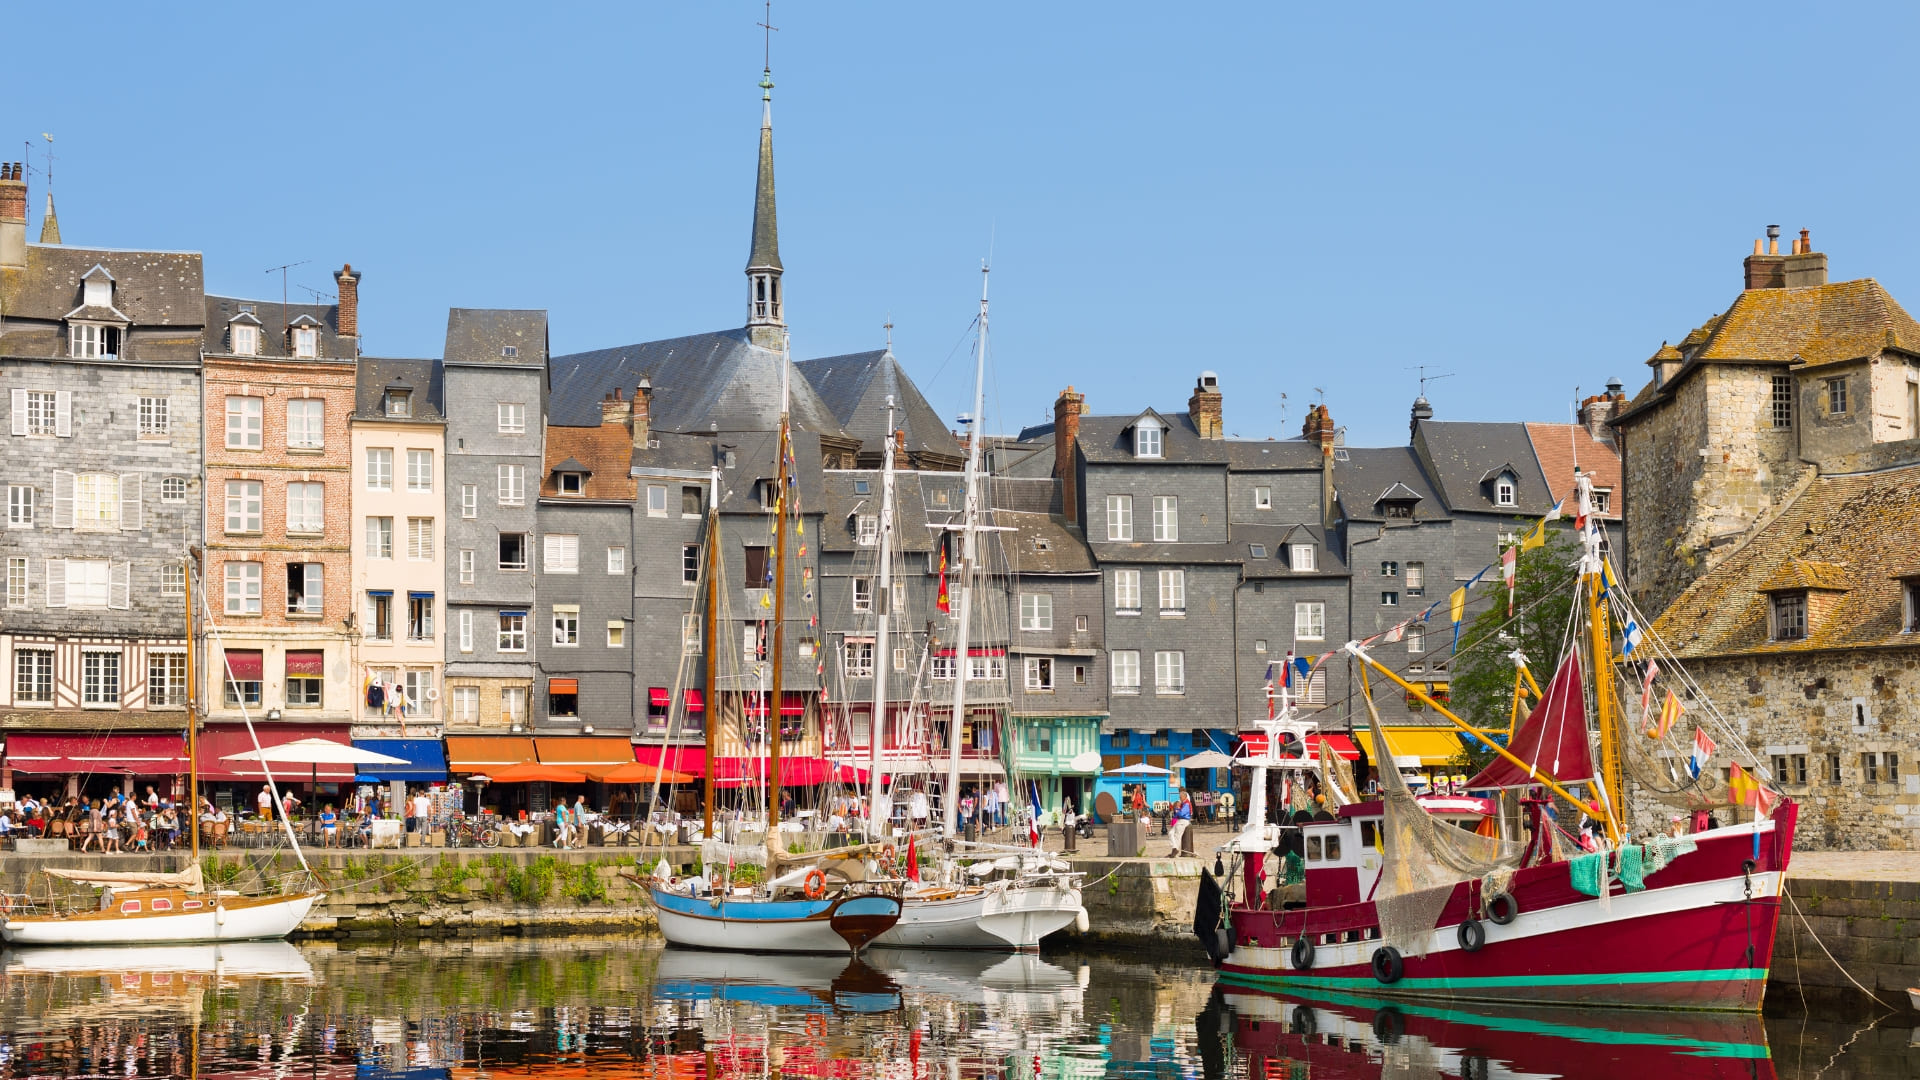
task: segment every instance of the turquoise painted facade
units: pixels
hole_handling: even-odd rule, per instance
[[[1056,821],[1064,798],[1071,794],[1080,811],[1085,813],[1098,769],[1076,772],[1070,765],[1077,755],[1098,753],[1101,717],[1013,716],[1010,746],[1013,769],[1022,786],[1022,798],[1028,783],[1038,784],[1043,809]]]

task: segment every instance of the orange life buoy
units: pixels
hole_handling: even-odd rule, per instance
[[[895,846],[891,844],[883,846],[881,854],[883,863],[889,866],[895,865],[897,854]]]
[[[817,867],[808,872],[804,880],[803,889],[804,894],[808,899],[817,900],[822,898],[826,892],[826,877],[823,871]]]

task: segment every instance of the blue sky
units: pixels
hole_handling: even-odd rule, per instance
[[[1291,437],[1320,391],[1355,445],[1403,442],[1419,364],[1446,375],[1429,390],[1440,419],[1565,419],[1575,387],[1644,383],[1646,356],[1731,302],[1750,243],[1768,223],[1811,228],[1837,279],[1871,276],[1914,303],[1915,154],[1906,71],[1914,12],[1861,5],[1496,6],[786,3],[774,5],[775,132],[790,322],[798,358],[878,347],[890,315],[898,354],[948,418],[966,408],[979,261],[993,246],[994,314],[988,426],[1001,431],[1050,418],[1053,396],[1071,382],[1099,413],[1181,408],[1200,370],[1220,373],[1230,434]],[[204,250],[209,290],[277,297],[275,265],[304,260],[291,281],[328,291],[343,260],[361,270],[365,349],[375,355],[439,355],[449,305],[548,308],[557,353],[741,325],[759,103],[760,4],[711,0],[699,4],[171,6],[15,6],[8,83],[0,145],[55,133],[57,202],[68,243]]]

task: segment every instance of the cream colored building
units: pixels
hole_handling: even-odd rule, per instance
[[[439,738],[445,713],[443,670],[447,571],[444,548],[445,514],[464,512],[460,494],[446,491],[445,432],[437,364],[430,360],[360,360],[356,406],[350,427],[354,467],[352,489],[352,581],[354,612],[354,738]]]

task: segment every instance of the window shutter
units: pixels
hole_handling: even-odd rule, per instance
[[[66,558],[50,558],[45,561],[47,606],[51,608],[67,606],[66,589]]]
[[[320,614],[324,611],[323,574],[323,563],[307,563],[304,569],[304,585],[305,611],[312,614]]]
[[[25,389],[16,388],[11,390],[11,405],[10,409],[11,423],[11,435],[16,436],[25,436],[27,432],[27,393]]]
[[[63,529],[73,529],[75,525],[75,473],[68,471],[54,470],[53,475],[53,527]]]
[[[121,530],[140,530],[142,526],[142,474],[121,474],[120,479],[120,501]]]
[[[71,391],[61,390],[56,392],[56,436],[64,438],[72,436],[71,419]]]
[[[130,608],[130,578],[131,562],[122,562],[110,563],[109,598],[108,604],[110,608],[124,610]]]

